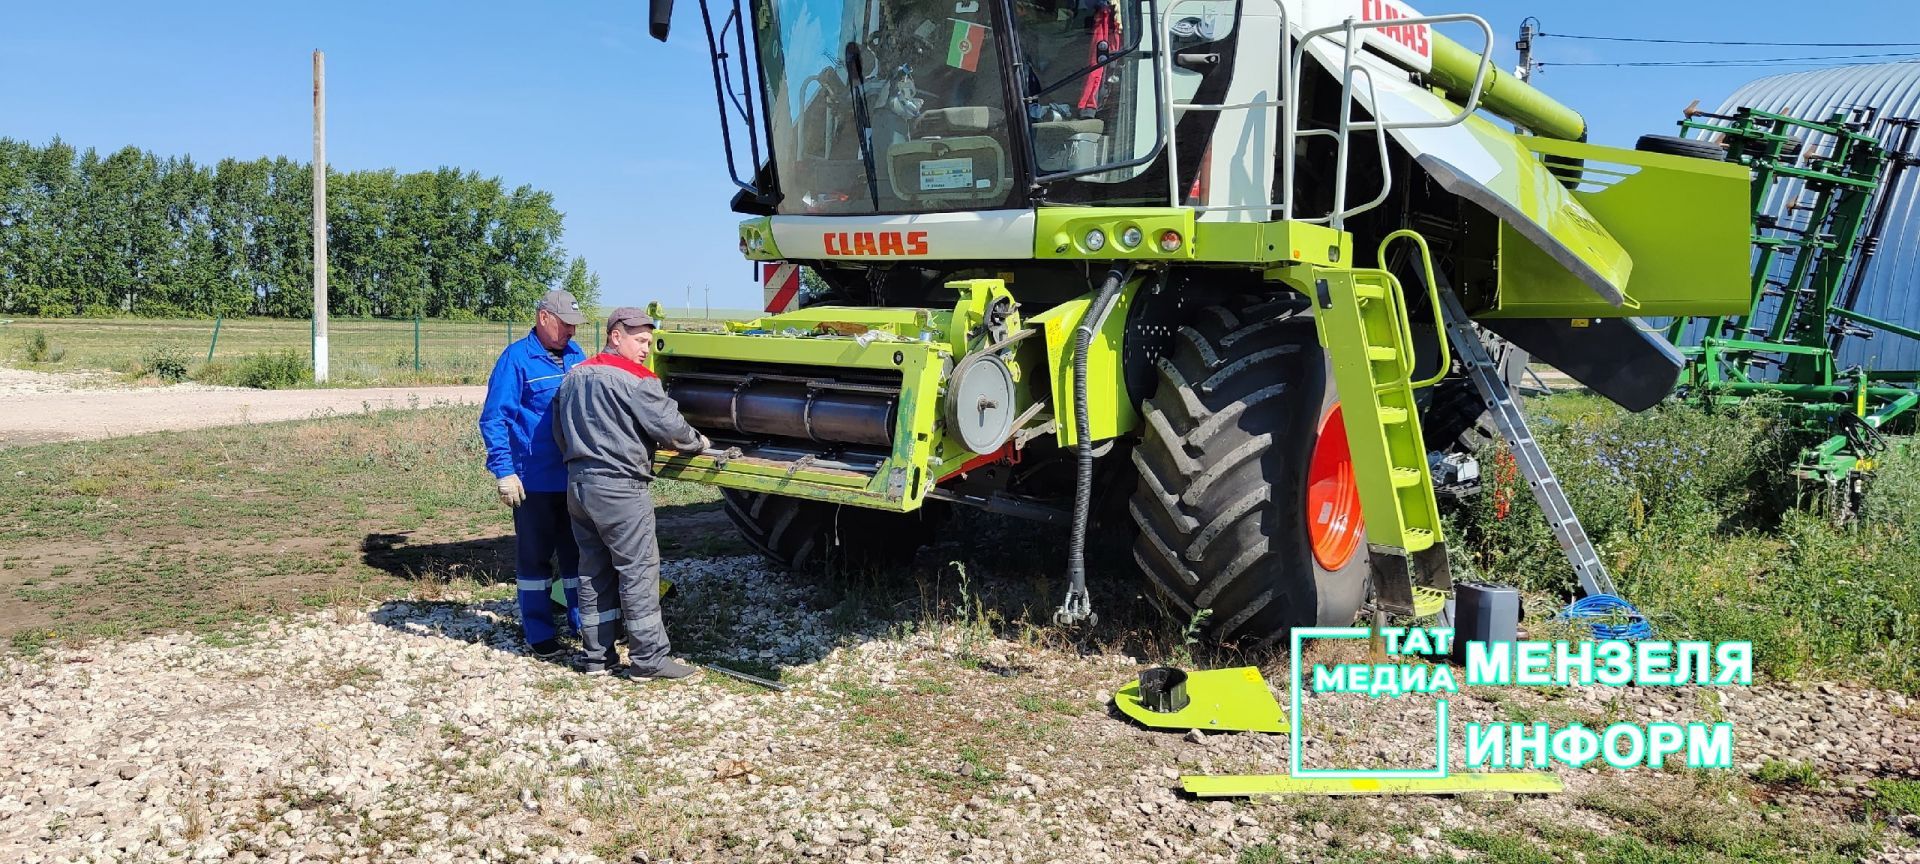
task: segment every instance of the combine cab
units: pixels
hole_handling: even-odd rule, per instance
[[[944,507],[973,506],[1072,526],[1062,623],[1089,619],[1083,551],[1097,510],[1105,543],[1125,543],[1165,607],[1179,615],[1210,609],[1207,628],[1216,639],[1274,640],[1292,626],[1349,624],[1362,607],[1427,613],[1449,585],[1421,412],[1465,384],[1437,327],[1446,298],[1499,336],[1634,410],[1664,398],[1681,368],[1673,349],[1630,316],[1728,314],[1747,307],[1747,173],[1723,162],[1588,146],[1581,116],[1491,66],[1489,25],[1473,15],[1424,15],[1390,1],[705,0],[700,5],[747,259],[805,264],[825,286],[722,333],[661,332],[654,361],[683,410],[720,448],[698,456],[661,456],[660,475],[723,486],[729,514],[753,543],[784,567],[812,567],[836,549],[878,558],[906,554],[936,533]],[[654,0],[653,35],[666,39],[672,0]],[[1468,49],[1440,31],[1470,33]]]

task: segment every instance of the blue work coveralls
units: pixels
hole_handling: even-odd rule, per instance
[[[486,398],[478,426],[487,450],[487,466],[496,479],[518,474],[527,498],[514,512],[517,596],[524,633],[529,645],[557,638],[551,590],[555,574],[551,562],[558,557],[558,576],[564,588],[569,622],[577,633],[580,627],[577,598],[579,559],[566,504],[567,472],[552,431],[551,403],[568,371],[586,358],[579,345],[569,340],[562,359],[556,359],[530,330],[528,335],[505,348],[488,378]]]

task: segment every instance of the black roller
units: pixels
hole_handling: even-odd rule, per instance
[[[755,382],[744,386],[718,381],[693,380],[672,382],[669,391],[690,423],[697,428],[711,431],[807,440],[825,444],[859,444],[889,446],[892,442],[895,402],[884,396],[817,388],[794,382]]]
[[[1189,703],[1189,697],[1186,691],[1187,673],[1181,669],[1163,666],[1145,670],[1139,674],[1139,695],[1142,706],[1159,713],[1175,713],[1185,708]]]

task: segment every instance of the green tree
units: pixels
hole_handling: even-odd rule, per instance
[[[561,287],[571,293],[583,308],[590,309],[597,306],[600,298],[601,280],[599,274],[590,270],[584,257],[576,256],[571,261]]]
[[[0,311],[35,314],[255,315],[304,318],[311,313],[311,167],[287,159],[223,160],[211,165],[125,147],[104,157],[54,140],[43,147],[0,137]],[[361,171],[329,174],[329,311],[344,316],[523,319],[539,293],[565,283],[587,303],[598,296],[598,279],[579,258],[570,262],[561,242],[563,219],[550,194],[524,185],[507,192],[499,179],[444,166],[431,172]]]

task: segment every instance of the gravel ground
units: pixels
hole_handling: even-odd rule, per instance
[[[331,388],[270,391],[186,383],[164,386],[127,386],[120,377],[107,373],[51,373],[0,367],[0,395],[11,409],[0,413],[0,447],[57,441],[88,440],[154,432],[305,419],[344,413],[450,404],[476,404],[484,398],[484,387],[462,386],[395,388]]]
[[[582,676],[522,654],[509,600],[454,596],[324,610],[227,637],[168,636],[58,650],[0,666],[0,860],[25,862],[193,860],[264,861],[1088,861],[1481,860],[1459,833],[1505,825],[1543,825],[1606,836],[1641,818],[1708,822],[1732,832],[1867,832],[1879,860],[1908,860],[1904,826],[1860,827],[1869,778],[1919,778],[1920,724],[1901,695],[1844,687],[1579,689],[1456,696],[1455,719],[1732,719],[1738,760],[1750,771],[1769,758],[1810,760],[1829,781],[1815,790],[1766,789],[1768,808],[1718,809],[1724,797],[1764,794],[1696,771],[1565,771],[1567,794],[1516,800],[1191,801],[1175,793],[1182,772],[1285,772],[1286,736],[1151,733],[1116,718],[1106,695],[1138,672],[1138,660],[1115,652],[1075,653],[1032,640],[1006,641],[962,622],[880,625],[845,621],[803,587],[744,558],[668,562],[668,618],[680,648],[756,669],[778,669],[792,688],[775,694],[707,672],[694,682],[642,684]],[[1432,743],[1428,702],[1321,695],[1307,706],[1314,764],[1406,760]]]

